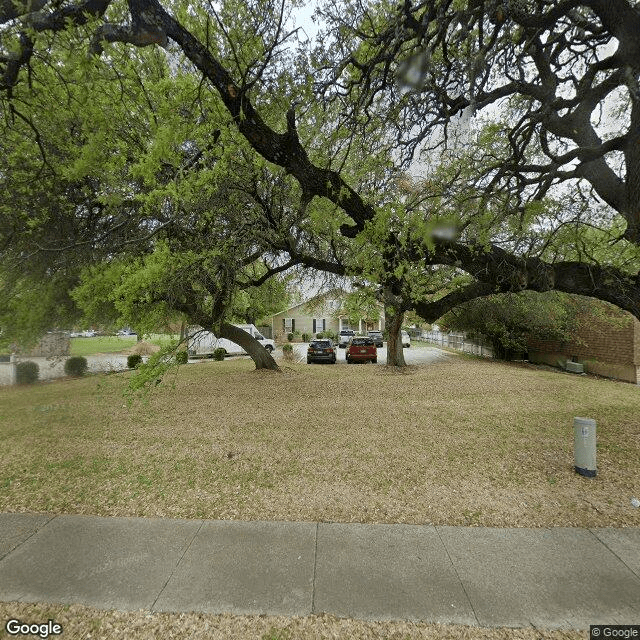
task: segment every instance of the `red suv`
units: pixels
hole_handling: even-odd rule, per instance
[[[348,342],[346,350],[346,359],[347,363],[364,362],[370,361],[377,364],[377,350],[373,339],[367,336],[354,336]]]

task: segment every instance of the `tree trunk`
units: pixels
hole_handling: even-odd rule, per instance
[[[247,332],[231,324],[224,322],[221,326],[217,336],[228,339],[242,347],[252,359],[255,364],[256,370],[265,369],[269,370],[280,371],[279,367],[267,349]]]
[[[385,327],[388,333],[387,348],[387,366],[406,367],[404,357],[401,334],[401,329],[404,317],[404,311],[387,304],[385,307]]]

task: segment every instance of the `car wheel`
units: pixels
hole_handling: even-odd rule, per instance
[[[309,359],[307,359],[307,364],[311,364],[311,360]]]
[[[266,349],[269,353],[273,352],[273,347],[270,345],[268,345],[265,347]]]
[[[377,364],[377,358],[375,358],[370,361],[374,364]]]

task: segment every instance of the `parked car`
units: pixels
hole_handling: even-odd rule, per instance
[[[134,331],[130,328],[126,327],[118,331],[118,335],[121,336],[127,336],[136,335],[135,331]]]
[[[377,364],[377,350],[375,345],[373,339],[368,336],[353,336],[349,341],[346,348],[346,363],[365,362],[369,361]]]
[[[82,332],[82,337],[93,337],[97,336],[97,332],[94,330],[87,330]]]
[[[411,343],[410,337],[408,333],[402,329],[401,334],[401,338],[403,347],[409,348]]]
[[[368,331],[368,336],[372,338],[376,347],[383,347],[383,335],[381,331]]]
[[[340,331],[339,336],[338,344],[339,348],[346,348],[347,344],[352,337],[355,336],[355,331],[348,329],[344,329]]]
[[[328,362],[332,364],[336,364],[336,352],[332,340],[328,339],[316,339],[311,342],[307,350],[307,364],[311,364],[313,362]]]

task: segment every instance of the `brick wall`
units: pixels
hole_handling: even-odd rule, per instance
[[[625,380],[640,384],[640,322],[630,314],[607,309],[607,318],[591,316],[581,318],[579,329],[574,340],[564,343],[557,341],[529,340],[529,359],[535,362],[543,362],[557,366],[565,366],[568,359],[583,363],[586,371]]]

